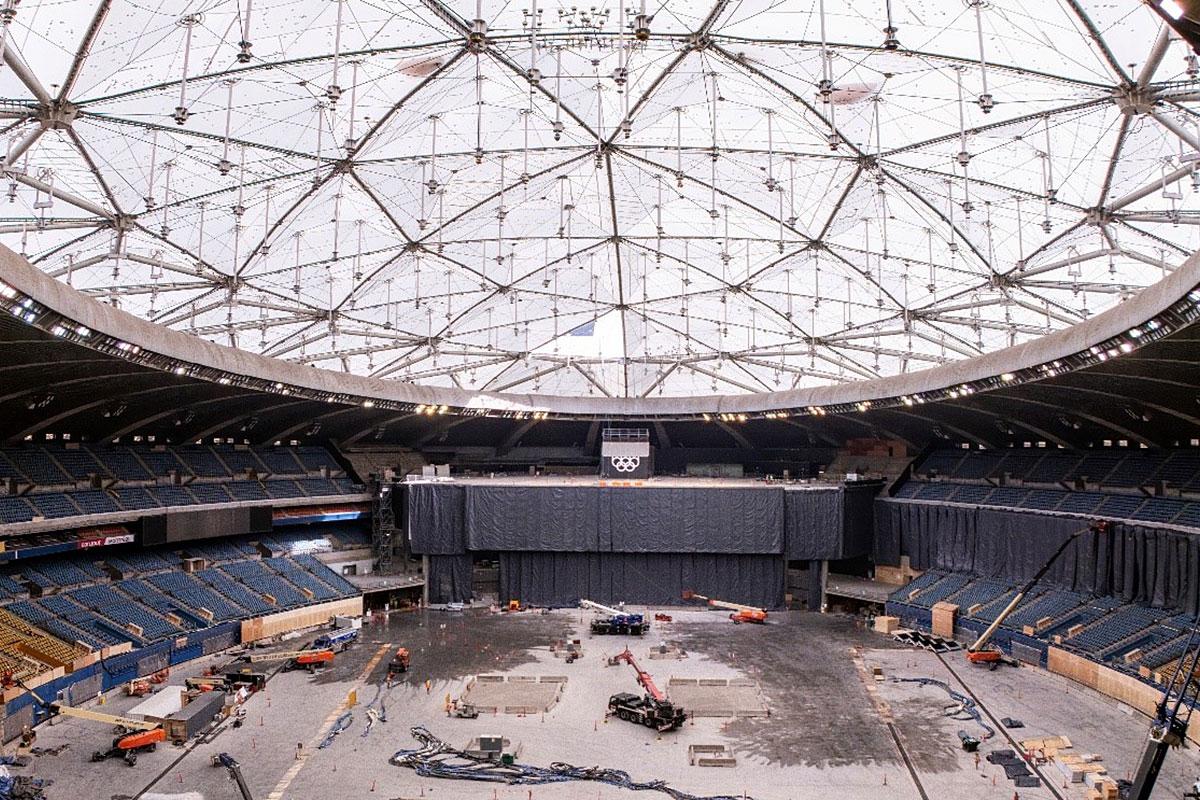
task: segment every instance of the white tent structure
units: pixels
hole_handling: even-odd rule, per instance
[[[548,0],[213,0],[152,4],[113,0],[3,0],[0,86],[5,206],[0,241],[46,272],[103,301],[176,330],[290,361],[390,379],[475,390],[628,397],[776,391],[900,374],[1010,346],[1081,321],[1158,281],[1196,248],[1200,88],[1196,58],[1142,4],[1071,0],[877,0],[659,0],[580,7]]]

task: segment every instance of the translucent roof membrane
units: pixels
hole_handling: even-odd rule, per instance
[[[0,71],[8,205],[0,240],[61,280],[109,304],[195,336],[305,364],[398,380],[482,390],[626,396],[759,392],[857,380],[911,371],[1019,343],[1085,319],[1157,281],[1196,247],[1197,64],[1183,43],[1169,39],[1144,5],[1058,0],[891,2],[663,2],[575,6],[554,1],[215,0],[159,4],[24,0],[2,19],[6,64]]]

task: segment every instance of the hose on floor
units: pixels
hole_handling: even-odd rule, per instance
[[[931,685],[943,689],[955,703],[946,707],[946,715],[959,720],[972,719],[985,731],[985,735],[981,737],[981,741],[986,741],[994,737],[997,731],[985,722],[975,701],[969,697],[955,690],[946,682],[938,679],[927,677],[900,677],[892,676],[889,680],[899,683],[916,683],[923,687]]]
[[[531,785],[580,781],[592,781],[635,791],[658,791],[676,800],[754,800],[746,795],[723,795],[701,796],[688,793],[671,787],[661,780],[641,782],[634,781],[626,771],[597,767],[578,767],[562,762],[553,762],[548,768],[519,764],[506,764],[456,749],[434,735],[423,726],[415,726],[409,731],[420,747],[396,752],[389,761],[393,765],[412,769],[421,777],[467,780],[502,783],[510,785]]]

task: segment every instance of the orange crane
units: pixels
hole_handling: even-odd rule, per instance
[[[690,590],[684,590],[682,599],[689,600],[695,599],[705,601],[711,607],[731,610],[730,618],[735,624],[746,623],[765,624],[768,615],[766,609],[714,599],[696,593]]]
[[[1092,532],[1099,533],[1108,530],[1109,525],[1108,521],[1094,521],[1087,527],[1075,532],[1065,539],[1057,549],[1026,584],[1024,584],[1007,605],[975,641],[966,650],[966,656],[969,663],[987,666],[993,670],[1001,664],[1006,663],[1016,666],[1016,660],[1008,657],[998,648],[989,642],[995,632],[1016,609],[1034,587],[1045,575],[1056,561],[1077,538],[1086,533]]]

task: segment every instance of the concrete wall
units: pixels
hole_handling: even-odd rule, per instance
[[[245,643],[279,635],[294,630],[327,624],[337,615],[358,616],[363,613],[363,596],[354,597],[296,609],[267,616],[243,621],[241,625],[241,640]]]

